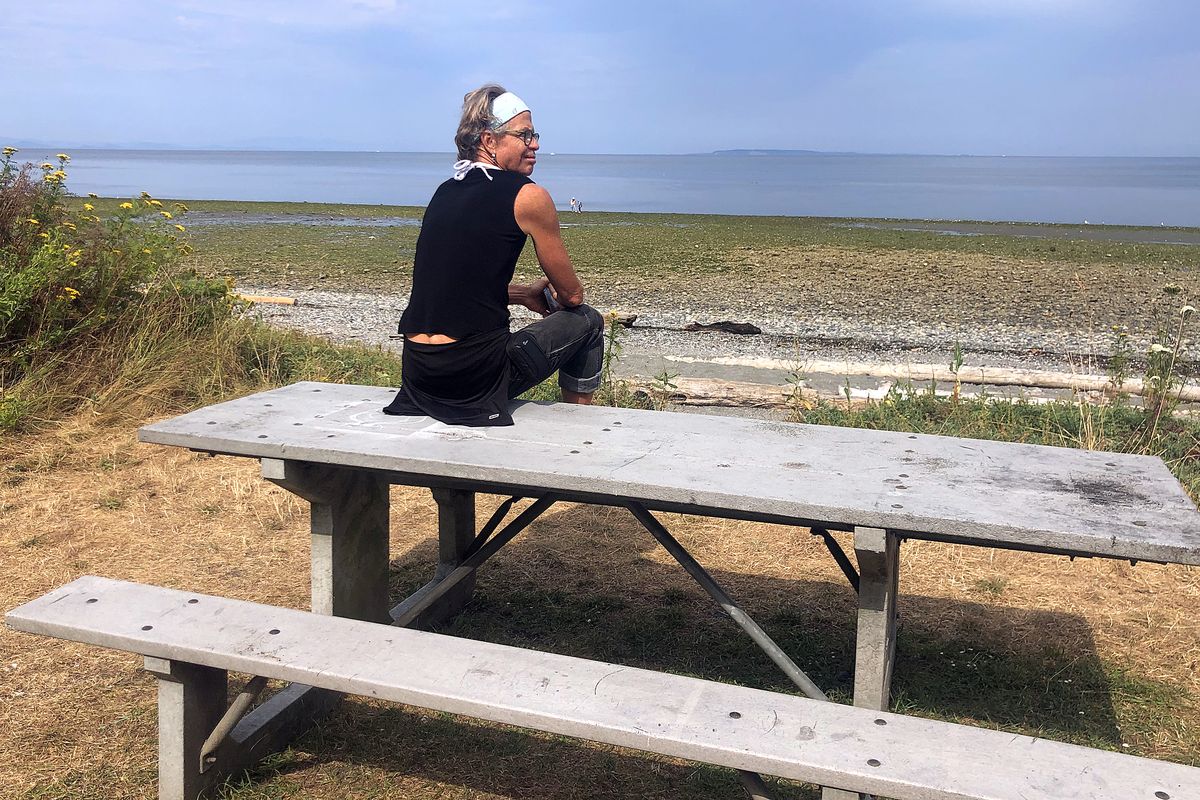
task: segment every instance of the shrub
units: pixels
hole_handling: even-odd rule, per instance
[[[34,417],[52,415],[97,395],[128,374],[127,358],[145,357],[148,346],[161,350],[170,338],[181,347],[229,318],[235,306],[228,282],[204,278],[179,266],[191,248],[181,235],[186,229],[174,219],[187,208],[177,203],[170,210],[147,193],[120,204],[116,213],[103,219],[90,202],[73,209],[66,203],[67,154],[59,154],[57,163],[17,165],[13,160],[15,148],[5,148],[0,162],[0,429],[14,428]]]

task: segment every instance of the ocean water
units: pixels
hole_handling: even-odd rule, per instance
[[[1038,222],[1200,227],[1200,158],[1101,158],[869,155],[856,154],[552,155],[543,149],[534,176],[565,210],[572,196],[581,199],[585,211],[615,211]],[[297,201],[378,204],[424,205],[440,181],[450,176],[453,154],[416,153],[228,151],[72,150],[68,186],[72,192],[124,197],[145,191],[162,198]],[[53,154],[30,148],[17,157],[39,162]]]

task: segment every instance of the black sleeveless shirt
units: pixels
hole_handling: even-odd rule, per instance
[[[506,347],[509,336],[508,288],[527,237],[515,221],[514,206],[517,192],[532,180],[513,171],[471,169],[461,181],[448,179],[436,191],[425,212],[415,254],[412,292],[399,326],[401,334],[443,334],[459,340],[451,344],[430,345],[404,340],[401,390],[384,412],[401,415],[428,415],[444,423],[487,426],[513,424],[508,411],[508,363]]]
[[[462,180],[447,179],[436,191],[427,208],[416,247],[412,290],[409,303],[400,321],[401,334],[442,334],[459,339],[509,325],[507,289],[527,237],[515,221],[514,206],[516,195],[532,179],[512,171],[477,168],[470,170]]]

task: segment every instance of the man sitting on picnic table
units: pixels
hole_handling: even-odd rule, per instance
[[[384,412],[401,415],[428,415],[450,425],[512,425],[508,402],[558,371],[563,400],[571,403],[590,404],[601,377],[603,317],[583,302],[584,292],[561,237],[557,211],[549,193],[530,179],[540,142],[527,104],[501,86],[489,84],[467,94],[455,140],[460,160],[454,164],[454,175],[439,186],[426,209],[416,248],[411,296],[399,326],[404,337],[401,390]],[[510,283],[527,235],[533,237],[537,258],[545,275],[528,285]],[[521,304],[545,317],[512,334],[509,329],[509,304]]]

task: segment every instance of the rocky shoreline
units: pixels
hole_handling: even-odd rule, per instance
[[[1104,372],[1116,341],[1113,331],[1066,330],[1055,327],[1024,327],[1007,322],[976,322],[967,326],[861,316],[844,316],[832,313],[817,317],[775,310],[752,298],[721,298],[718,303],[699,297],[630,305],[628,297],[601,289],[590,291],[589,302],[602,311],[614,310],[638,315],[635,325],[621,332],[622,360],[629,366],[667,355],[681,364],[718,358],[778,371],[780,363],[795,363],[798,369],[808,360],[896,363],[949,363],[957,341],[965,365],[1018,368],[1070,372]],[[272,287],[238,287],[243,294],[284,295],[297,299],[296,305],[257,304],[252,312],[271,324],[342,341],[399,349],[395,326],[408,300],[405,292],[368,293],[341,291],[279,289]],[[758,336],[682,330],[690,323],[724,320],[752,323],[763,331]],[[1147,334],[1129,336],[1135,353],[1144,353],[1150,343]],[[537,318],[522,308],[513,308],[514,328]]]

